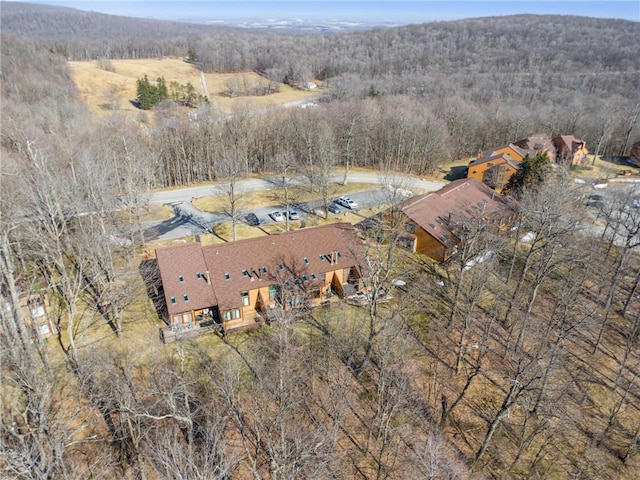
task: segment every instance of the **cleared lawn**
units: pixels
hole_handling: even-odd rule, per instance
[[[201,81],[200,70],[179,58],[167,57],[156,59],[110,60],[114,72],[101,69],[95,61],[76,61],[68,62],[73,80],[77,86],[83,99],[92,111],[98,114],[106,114],[114,112],[120,112],[136,120],[142,113],[146,113],[149,118],[153,118],[153,112],[139,110],[132,103],[136,96],[136,81],[146,75],[152,83],[159,77],[164,77],[168,85],[172,80],[182,84],[191,83],[199,94],[205,94]],[[252,72],[222,74],[208,73],[204,75],[213,106],[224,115],[242,110],[254,110],[310,98],[318,95],[317,91],[298,90],[286,85],[280,85],[280,92],[264,96],[254,96],[229,98],[221,95],[227,88],[227,83],[231,81],[251,85],[258,81],[260,77]],[[189,107],[178,107],[186,113]]]
[[[269,205],[282,203],[284,198],[284,191],[281,187],[272,189],[248,192],[242,194],[239,209],[249,209]],[[224,195],[212,195],[198,198],[192,202],[195,207],[202,211],[211,212],[221,211],[228,208],[228,197]],[[336,183],[329,186],[329,194],[331,201],[334,197],[349,193],[367,190],[376,187],[371,184],[363,183],[351,183],[345,186]],[[289,196],[291,204],[301,203],[316,200],[320,200],[320,195],[316,192],[311,192],[305,187],[289,187]]]

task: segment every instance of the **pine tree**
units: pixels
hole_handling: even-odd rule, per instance
[[[547,152],[537,153],[535,157],[531,157],[527,154],[520,164],[520,168],[510,179],[503,192],[503,193],[512,195],[519,196],[527,189],[534,187],[543,183],[549,169],[550,163]]]
[[[137,91],[136,100],[138,104],[141,109],[146,110],[153,106],[153,88],[149,81],[146,75],[142,78],[137,80]]]

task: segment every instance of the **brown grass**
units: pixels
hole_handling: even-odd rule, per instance
[[[99,114],[107,114],[116,111],[136,120],[143,111],[138,109],[130,102],[136,98],[136,80],[146,75],[153,82],[160,77],[164,77],[167,83],[176,81],[182,84],[191,83],[201,95],[205,93],[201,83],[200,71],[194,66],[178,58],[166,57],[157,59],[144,59],[114,60],[110,61],[115,71],[111,72],[100,69],[95,61],[75,61],[69,62],[72,77],[79,90],[82,97],[92,112]],[[317,96],[317,92],[295,89],[286,85],[280,85],[280,92],[266,96],[229,98],[221,95],[230,79],[242,79],[251,83],[258,79],[258,75],[252,72],[222,74],[212,73],[205,74],[206,84],[213,104],[223,115],[242,110],[255,110]],[[153,112],[145,112],[152,118]],[[186,112],[188,107],[180,107]]]
[[[248,192],[242,194],[240,209],[248,209],[260,207],[271,204],[278,204],[284,201],[284,191],[281,187],[272,189]],[[221,211],[228,207],[228,197],[225,195],[212,195],[200,197],[193,201],[193,205],[201,211],[212,212]],[[350,183],[346,186],[338,184],[332,184],[329,188],[329,195],[331,198],[348,193],[368,190],[375,187],[370,184],[362,183]],[[291,187],[289,190],[289,196],[291,203],[298,203],[307,202],[320,199],[320,195],[315,192],[311,192],[305,187]],[[209,191],[214,191],[215,187],[211,187]]]

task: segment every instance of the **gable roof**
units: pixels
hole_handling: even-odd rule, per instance
[[[493,162],[501,161],[508,164],[515,169],[520,169],[520,162],[512,158],[509,154],[505,153],[499,153],[501,154],[493,155],[488,157],[484,157],[475,160],[469,163],[469,167],[473,167],[481,164]]]
[[[535,134],[529,137],[518,141],[514,143],[521,148],[526,149],[532,151],[541,151],[549,153],[554,153],[554,147],[550,136],[545,134]]]
[[[511,216],[516,212],[516,202],[510,197],[500,195],[479,180],[472,178],[468,178],[455,181],[435,192],[412,198],[401,205],[401,210],[404,214],[447,248],[452,248],[457,245],[454,231],[460,223],[482,215],[482,218],[498,216],[500,218]]]
[[[553,144],[559,149],[562,148],[567,149],[572,152],[578,147],[584,144],[584,142],[573,135],[560,135],[552,139]]]
[[[203,249],[206,261],[212,273],[212,284],[217,295],[219,308],[223,310],[237,306],[240,300],[238,292],[251,290],[259,287],[261,283],[265,285],[279,283],[273,280],[286,278],[291,281],[304,273],[308,275],[325,273],[343,268],[348,268],[358,265],[362,250],[362,241],[350,223],[339,223],[316,227],[301,229],[290,232],[205,247]]]
[[[172,314],[210,307],[217,304],[216,294],[206,278],[208,268],[205,261],[201,245],[197,243],[188,243],[183,245],[161,248],[156,250],[156,256],[162,282],[168,313]],[[188,295],[188,300],[184,299],[184,294]],[[170,301],[174,298],[175,302]]]
[[[281,278],[293,280],[304,273],[317,275],[344,268],[350,268],[362,264],[363,242],[350,223],[338,223],[301,229],[289,232],[203,247],[198,243],[174,247],[169,247],[157,250],[158,265],[161,272],[166,300],[175,295],[178,302],[174,309],[168,300],[169,314],[217,305],[221,311],[239,307],[241,303],[240,292],[278,283]],[[177,279],[182,270],[194,278],[197,271],[209,273],[210,285],[206,279],[189,283],[193,290],[188,290],[189,302],[184,302],[182,296],[187,284],[180,284]]]

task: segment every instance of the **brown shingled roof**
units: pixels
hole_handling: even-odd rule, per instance
[[[191,243],[182,245],[156,249],[156,255],[164,292],[167,310],[170,315],[187,311],[210,307],[217,304],[216,296],[212,287],[207,281],[207,268],[200,243]],[[186,301],[184,294],[188,296]]]
[[[404,214],[448,248],[453,248],[456,244],[454,233],[455,226],[461,222],[475,217],[482,214],[483,217],[497,215],[504,217],[511,216],[516,210],[515,201],[510,198],[497,194],[488,186],[474,178],[468,178],[455,181],[435,192],[413,198],[404,203],[401,208]]]
[[[500,153],[497,153],[500,149],[509,148],[514,152],[522,157],[522,160],[528,153],[531,157],[535,152],[532,150],[526,149],[519,146],[513,143],[510,143],[505,145],[487,150],[483,153],[481,157],[473,162],[474,164],[481,163],[490,157],[495,157],[496,155],[500,155]],[[519,161],[521,160],[513,159]]]
[[[167,300],[172,295],[177,295],[178,307],[172,306],[168,300],[169,314],[217,305],[222,311],[241,306],[240,292],[276,283],[275,278],[290,278],[292,282],[295,276],[305,273],[310,277],[311,273],[319,274],[361,265],[364,244],[350,223],[338,223],[323,226],[306,228],[289,232],[203,247],[198,243],[174,247],[168,247],[157,251],[158,262]],[[211,286],[204,281],[188,283],[194,288],[189,293],[189,308],[185,309],[186,303],[181,301],[183,294],[179,287],[187,285],[178,281],[178,274],[183,271],[195,278],[195,272],[209,271]]]
[[[469,167],[476,166],[483,163],[494,162],[498,160],[503,160],[514,168],[519,169],[520,167],[520,162],[512,158],[509,154],[502,153],[499,154],[474,160],[470,162]]]
[[[339,223],[317,227],[301,229],[295,231],[262,237],[258,237],[225,244],[214,245],[203,248],[204,255],[212,273],[212,283],[217,295],[220,309],[224,310],[239,306],[240,300],[239,292],[257,288],[259,283],[272,284],[275,278],[293,277],[304,272],[308,275],[312,273],[318,274],[358,265],[361,261],[362,249],[362,241],[351,224]]]

